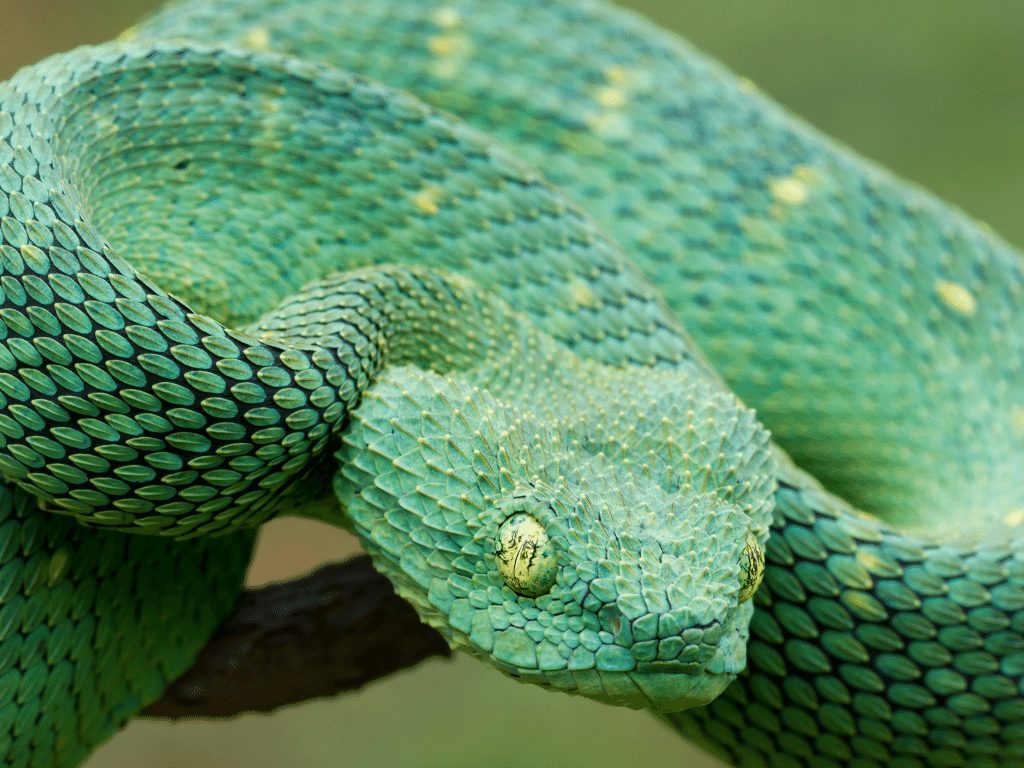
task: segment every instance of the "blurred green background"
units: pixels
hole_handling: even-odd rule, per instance
[[[1024,169],[1024,7],[1008,3],[964,3],[960,0],[866,1],[852,3],[781,0],[634,0],[626,3],[678,31],[828,133],[966,209],[1017,244],[1024,243],[1024,218],[1019,211]],[[594,767],[631,765],[700,768],[718,766],[646,714],[616,709],[518,684],[466,658],[431,662],[346,697],[301,705],[271,716],[249,716],[226,722],[164,723],[138,720],[94,755],[87,768],[254,768],[351,766],[511,766]],[[0,0],[0,80],[20,66],[81,43],[107,40],[160,0]],[[278,521],[266,529],[251,577],[254,584],[299,574],[323,560],[344,557],[357,548],[345,533],[307,522]]]

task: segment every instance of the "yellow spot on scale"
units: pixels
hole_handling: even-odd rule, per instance
[[[771,194],[777,201],[791,205],[798,205],[804,203],[808,196],[807,186],[797,178],[790,176],[790,177],[772,179],[769,185]]]
[[[1015,433],[1022,435],[1024,435],[1024,406],[1015,405],[1011,407],[1010,412],[1011,426]]]
[[[625,68],[617,65],[608,66],[604,71],[604,77],[609,84],[616,85],[624,85],[628,77],[628,73]]]
[[[753,93],[757,91],[758,87],[754,81],[748,78],[740,78],[738,83],[740,90],[746,93]]]
[[[248,31],[242,41],[245,46],[251,49],[260,51],[269,49],[270,41],[270,35],[268,30],[264,27],[254,27]]]
[[[792,171],[792,177],[802,182],[807,183],[813,181],[816,177],[816,172],[813,167],[805,165],[796,165]]]
[[[1013,527],[1024,525],[1024,508],[1017,508],[1012,510],[1005,516],[1004,521],[1006,525]]]
[[[412,199],[414,206],[422,213],[428,215],[434,215],[438,213],[439,207],[437,202],[438,192],[436,188],[429,187],[421,190],[414,195]]]
[[[577,278],[572,281],[568,286],[574,303],[578,307],[589,307],[596,305],[595,296],[589,285],[581,279]]]
[[[457,36],[441,34],[430,37],[427,42],[427,48],[433,54],[439,56],[446,56],[454,54],[457,50],[459,46],[459,42]]]
[[[973,316],[977,310],[977,302],[973,294],[964,286],[956,282],[939,279],[935,282],[934,289],[940,300],[950,309],[964,316]]]
[[[138,35],[138,29],[134,26],[130,26],[121,32],[116,39],[123,42],[130,41],[136,39]]]
[[[443,28],[451,28],[457,26],[461,21],[461,16],[459,12],[456,8],[449,6],[442,6],[436,10],[433,16],[434,23]]]
[[[626,102],[627,98],[625,93],[622,89],[615,87],[601,87],[596,94],[596,100],[603,106],[607,108],[618,108],[623,106]]]

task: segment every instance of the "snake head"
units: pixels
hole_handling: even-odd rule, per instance
[[[335,487],[352,525],[381,570],[405,599],[455,647],[482,658],[516,678],[610,702],[668,712],[703,704],[716,697],[746,664],[745,646],[773,486],[766,434],[750,413],[727,394],[715,394],[671,372],[650,372],[634,382],[609,373],[601,391],[580,401],[530,398],[530,406],[494,397],[489,390],[458,380],[409,368],[390,371],[369,388],[345,435]]]

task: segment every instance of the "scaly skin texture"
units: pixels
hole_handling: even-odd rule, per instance
[[[131,32],[137,43],[79,51],[23,72],[0,93],[4,354],[1,468],[14,493],[88,524],[196,540],[165,543],[168,564],[216,534],[255,524],[296,506],[354,527],[395,588],[453,643],[522,678],[599,698],[669,712],[711,700],[745,664],[743,675],[709,706],[669,715],[680,731],[738,765],[994,765],[1024,758],[1024,493],[1016,479],[1024,449],[1020,256],[965,217],[830,144],[675,39],[631,16],[594,2],[361,3],[320,0],[215,0],[174,5]],[[39,764],[31,747],[56,731],[70,763],[106,733],[80,726],[83,710],[117,725],[132,709],[93,702],[15,728],[8,764]],[[395,92],[350,78],[322,63],[370,75],[459,115],[512,148],[596,218],[596,225],[480,134]],[[214,616],[236,585],[248,542],[227,533],[233,556],[194,572],[218,584],[187,604]],[[729,393],[680,328],[684,320],[716,368],[798,462],[847,503],[792,464]],[[740,602],[741,569],[764,542],[774,500],[767,575],[752,604]],[[524,580],[509,581],[506,545],[539,528]],[[320,64],[204,48],[201,42],[288,53]],[[201,646],[209,624],[188,621],[182,657]],[[57,667],[39,658],[18,666],[45,680]],[[119,532],[77,531],[76,536],[142,540]],[[330,475],[343,512],[323,500]],[[140,673],[127,669],[118,694]]]
[[[468,128],[410,98],[319,64],[189,44],[141,42],[74,51],[21,72],[0,90],[4,199],[0,285],[5,290],[0,463],[6,482],[47,515],[107,531],[68,527],[84,538],[158,536],[169,567],[219,582],[208,590],[168,577],[161,588],[186,604],[178,646],[143,621],[109,622],[120,643],[142,636],[181,667],[201,647],[239,588],[253,527],[279,512],[314,514],[353,527],[399,590],[452,643],[523,679],[617,703],[670,711],[711,701],[745,666],[751,607],[749,573],[766,541],[778,467],[766,432],[701,360],[653,289],[611,241],[532,172]],[[160,693],[159,683],[126,699],[161,654],[155,652],[122,669],[77,643],[75,664],[104,664],[121,699],[85,703],[86,687],[71,688],[82,704],[54,720],[12,721],[8,764],[73,764],[89,747]],[[38,680],[65,679],[48,657],[3,660],[31,669],[16,696],[32,702]],[[514,515],[543,533],[542,569],[534,566],[536,541],[504,525]],[[231,553],[199,567],[185,554],[215,544]],[[81,570],[104,568],[92,550],[71,550]],[[126,569],[117,587],[130,594],[140,576]],[[81,727],[82,716],[105,718],[106,730]],[[47,738],[64,746],[57,760],[40,748]],[[502,569],[522,559],[513,582]]]
[[[109,532],[89,531],[70,520],[39,510],[37,498],[6,484],[0,491],[0,691],[0,751],[5,765],[67,766],[80,764],[94,745],[109,737],[144,705],[160,697],[166,685],[188,669],[198,648],[235,604],[253,538],[244,533],[192,542],[176,542]]]
[[[483,129],[539,168],[596,218],[654,282],[732,388],[750,405],[797,462],[850,504],[828,494],[805,474],[788,470],[781,476],[765,581],[757,596],[746,673],[710,706],[671,717],[682,732],[736,765],[993,765],[1024,760],[1024,490],[1018,481],[1024,438],[1022,273],[1020,255],[966,217],[834,145],[677,40],[629,14],[592,2],[313,3],[217,1],[179,4],[149,20],[137,33],[158,36],[187,34],[326,60],[410,91]]]

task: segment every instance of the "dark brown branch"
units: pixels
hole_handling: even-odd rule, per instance
[[[434,655],[449,656],[447,645],[438,633],[420,622],[412,608],[394,594],[389,583],[371,567],[369,557],[362,556],[340,564],[328,565],[301,579],[245,592],[236,610],[201,653],[193,667],[169,687],[163,698],[141,713],[149,717],[226,717],[250,711],[268,711],[292,703],[356,689],[368,682]]]

